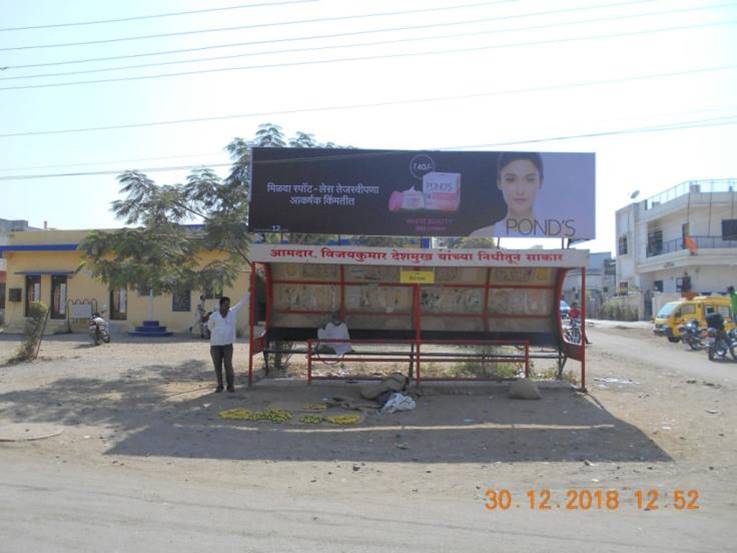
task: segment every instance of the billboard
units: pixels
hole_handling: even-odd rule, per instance
[[[527,237],[559,237],[592,240],[595,236],[595,158],[591,153],[483,152],[365,150],[350,149],[252,148],[249,229],[254,232],[281,232],[364,235],[416,236]]]

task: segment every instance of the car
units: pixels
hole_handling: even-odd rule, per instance
[[[699,327],[706,327],[706,318],[710,313],[718,312],[723,316],[726,322],[725,329],[729,331],[736,326],[731,311],[731,304],[729,298],[724,296],[715,295],[711,296],[696,296],[690,299],[683,299],[666,303],[659,311],[653,321],[653,333],[658,336],[665,336],[669,342],[676,343],[681,341],[679,327],[685,323],[696,320]]]
[[[562,318],[568,318],[570,307],[564,300],[560,300],[560,314]]]

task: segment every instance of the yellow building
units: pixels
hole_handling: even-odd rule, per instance
[[[7,261],[5,319],[8,332],[22,332],[29,304],[40,300],[50,306],[50,317],[46,333],[86,330],[87,314],[90,310],[104,311],[114,330],[131,331],[148,319],[149,295],[130,290],[112,290],[96,279],[86,270],[77,271],[84,257],[77,247],[88,232],[84,230],[12,232],[7,245],[0,246],[0,256]],[[173,332],[186,333],[193,324],[200,296],[206,293],[205,308],[209,311],[216,308],[219,299],[210,292],[191,290],[175,296],[169,294],[153,297],[153,318]],[[248,274],[245,270],[237,279],[235,285],[222,291],[235,304],[243,298],[248,288]],[[238,329],[245,334],[248,327],[248,310],[243,308],[238,315]],[[207,251],[201,259],[202,266],[224,255]]]

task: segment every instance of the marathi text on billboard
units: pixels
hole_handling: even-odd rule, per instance
[[[595,235],[595,154],[584,153],[488,152],[428,152],[340,149],[253,148],[250,197],[249,230],[256,232],[286,232],[361,235],[509,237],[559,237],[575,239],[593,239]]]

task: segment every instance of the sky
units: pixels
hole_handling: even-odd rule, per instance
[[[318,140],[363,148],[561,151],[596,153],[596,239],[583,245],[593,251],[615,250],[614,214],[638,190],[642,199],[689,179],[737,178],[737,1],[703,0],[538,1],[428,0],[290,0],[157,0],[114,2],[83,0],[0,0],[0,218],[29,220],[31,225],[66,229],[119,227],[109,204],[119,197],[115,171],[228,163],[225,145],[235,137],[252,138],[259,124],[270,122],[282,126],[288,137],[299,131],[313,133]],[[216,117],[208,121],[74,132],[49,132]],[[148,172],[159,184],[183,182],[189,170]],[[236,7],[218,11],[142,19],[146,15]],[[55,27],[42,26],[132,18],[126,21]],[[41,174],[108,172],[113,174],[45,177]],[[139,55],[195,48],[199,51],[152,55]],[[532,245],[527,241],[509,241],[508,247]],[[118,68],[122,66],[164,63],[153,67]],[[133,36],[183,34],[126,40]],[[138,56],[93,62],[78,60]],[[160,78],[162,73],[197,72]],[[111,82],[78,83],[84,81],[119,79]]]

